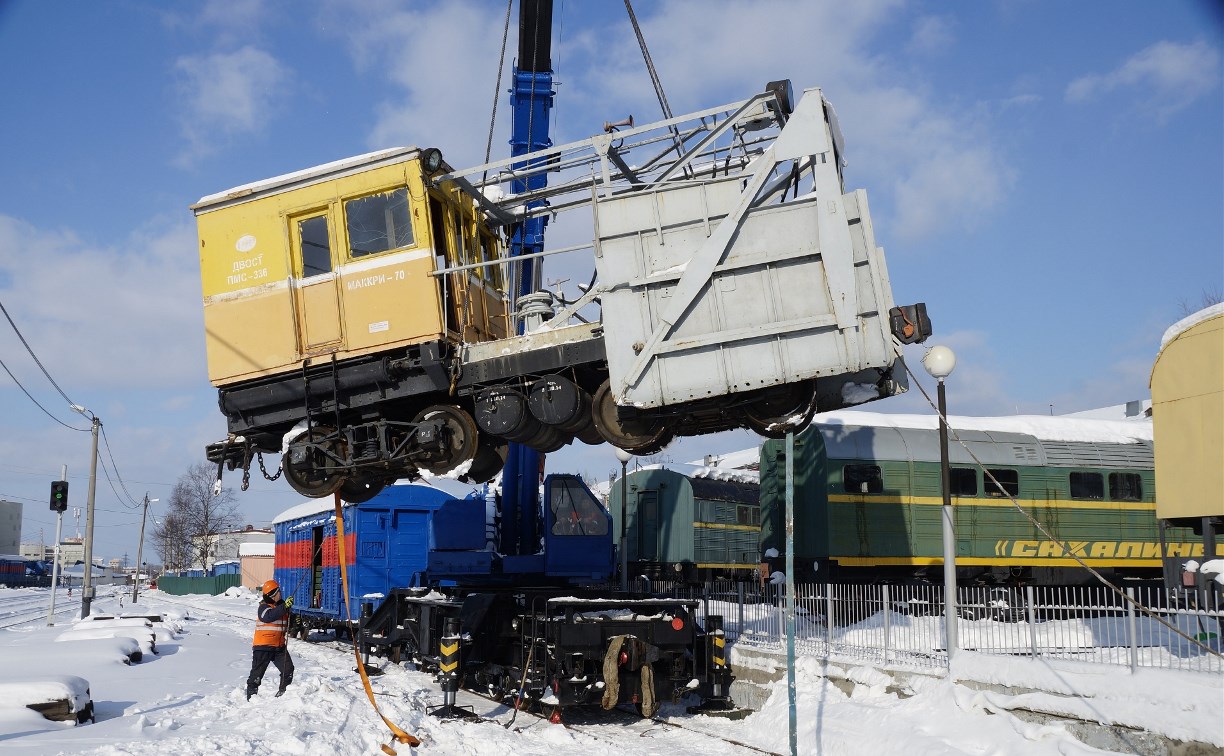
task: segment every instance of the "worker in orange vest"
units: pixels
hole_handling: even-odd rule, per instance
[[[289,613],[294,598],[282,599],[279,584],[274,580],[268,580],[262,584],[262,599],[257,612],[258,618],[254,635],[252,668],[246,684],[246,697],[248,701],[257,692],[269,663],[275,665],[281,676],[277,697],[282,696],[293,677],[294,665],[287,648]]]

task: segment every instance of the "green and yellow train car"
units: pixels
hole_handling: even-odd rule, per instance
[[[955,522],[957,578],[964,583],[1064,585],[1093,581],[1072,555],[1106,575],[1118,578],[1160,578],[1163,555],[1172,561],[1201,556],[1202,548],[1188,529],[1168,529],[1163,548],[1155,514],[1155,493],[1150,425],[1141,420],[1130,443],[1095,420],[1027,418],[1020,433],[1003,418],[998,430],[955,430],[965,447],[952,438],[949,445],[951,503]],[[795,438],[795,578],[844,581],[939,582],[943,576],[942,493],[938,431],[930,418],[913,418],[915,427],[905,427],[905,417],[846,412],[846,422],[819,422]],[[761,554],[785,553],[785,440],[770,440],[761,447]],[[990,426],[983,418],[962,418],[966,425]],[[762,557],[762,562],[777,570],[781,557]],[[1048,539],[1034,521],[1054,537]]]
[[[723,480],[661,468],[644,468],[628,474],[625,479],[627,509],[622,509],[621,480],[614,481],[609,494],[609,509],[613,516],[613,534],[619,538],[622,515],[625,519],[625,545],[630,576],[645,575],[653,579],[692,582],[718,577],[749,577],[755,574],[761,526],[758,486],[752,481]]]

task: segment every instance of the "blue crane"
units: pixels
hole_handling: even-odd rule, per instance
[[[512,116],[511,155],[516,157],[549,147],[552,143],[549,133],[550,114],[554,97],[551,61],[552,0],[520,0],[518,57],[512,73]],[[532,554],[538,549],[537,512],[542,456],[540,452],[513,441],[508,448],[502,479],[502,518],[501,549],[504,554]],[[548,217],[542,215],[530,217],[516,226],[511,237],[509,254],[513,258],[542,251]],[[516,299],[541,289],[541,274],[538,258],[529,258],[511,266],[515,273],[512,291]],[[535,172],[526,179],[515,179],[510,190],[517,194],[543,188],[547,183],[546,172]],[[533,200],[527,210],[546,204],[546,200]],[[515,170],[529,167],[529,160],[513,165]],[[517,332],[522,333],[524,324],[520,319]]]

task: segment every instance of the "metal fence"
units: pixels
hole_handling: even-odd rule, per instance
[[[1127,588],[1125,592],[1143,606],[1138,608],[1104,586],[1029,588],[964,587],[958,591],[958,648],[989,654],[1066,659],[1139,668],[1152,667],[1216,673],[1224,672],[1224,659],[1220,655],[1224,633],[1224,611],[1172,605],[1165,590],[1146,587]],[[796,586],[795,645],[803,653],[893,665],[935,668],[948,665],[943,613],[943,586],[812,584]],[[728,581],[697,586],[654,585],[657,591],[700,600],[699,614],[723,614],[726,637],[747,645],[786,648],[785,594],[783,587]],[[1176,632],[1153,617],[1158,617],[1182,633]]]

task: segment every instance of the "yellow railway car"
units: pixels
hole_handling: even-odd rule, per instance
[[[209,448],[213,462],[244,463],[239,447],[272,452],[296,441],[283,466],[291,486],[307,495],[322,496],[339,489],[350,501],[370,498],[388,481],[417,467],[442,471],[471,459],[470,477],[487,480],[500,469],[504,451],[490,444],[478,449],[478,435],[469,413],[455,403],[429,404],[454,388],[449,366],[458,344],[505,338],[509,327],[500,265],[491,265],[438,275],[441,270],[499,259],[501,244],[470,196],[430,177],[449,169],[436,149],[397,148],[367,154],[207,196],[191,207],[197,217],[209,378],[218,389],[231,440]],[[343,461],[365,470],[352,478],[326,472]],[[413,459],[396,453],[416,434]]]

